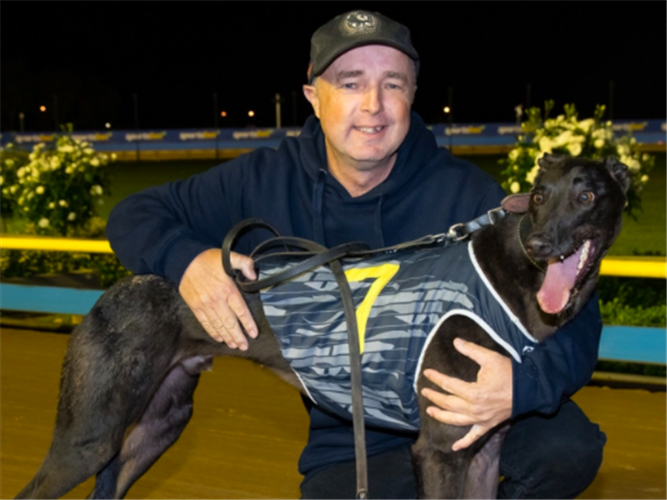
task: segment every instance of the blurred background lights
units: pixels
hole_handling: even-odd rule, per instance
[[[41,105],[39,109],[41,112],[45,112],[46,110],[46,106],[42,105],[42,107]]]
[[[443,109],[444,113],[449,113],[451,110],[452,109],[448,106],[445,106]]]
[[[106,129],[110,129],[111,127],[111,125],[108,121],[106,124],[105,122],[105,127]]]
[[[255,112],[252,110],[251,109],[248,113],[249,118],[250,117],[254,117],[255,116]]]
[[[220,114],[221,117],[225,117],[227,116],[227,112],[226,111],[222,111]]]

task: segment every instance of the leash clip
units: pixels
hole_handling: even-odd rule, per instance
[[[465,224],[461,223],[457,223],[449,228],[447,235],[447,239],[448,238],[456,242],[462,241],[468,237],[469,233],[466,229]]]

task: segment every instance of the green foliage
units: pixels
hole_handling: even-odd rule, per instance
[[[42,143],[35,145],[32,152],[27,155],[27,163],[18,164],[14,160],[15,174],[11,179],[3,177],[3,195],[5,184],[10,195],[3,203],[3,217],[14,215],[33,223],[37,234],[71,236],[73,231],[83,228],[91,218],[96,215],[96,204],[101,203],[103,194],[108,193],[110,183],[109,174],[104,167],[109,161],[108,155],[96,153],[90,144],[72,138],[70,125],[63,133],[58,135],[53,147]],[[5,156],[16,149],[10,145],[2,151]],[[4,160],[3,169],[8,164]]]
[[[636,148],[636,141],[628,130],[628,135],[618,138],[614,134],[611,121],[602,121],[606,106],[597,105],[593,118],[579,121],[575,104],[565,104],[564,113],[553,119],[547,118],[555,103],[551,100],[545,102],[544,118],[541,110],[535,107],[526,110],[527,120],[522,123],[522,133],[519,137],[514,149],[499,163],[506,168],[501,173],[504,180],[502,184],[506,190],[513,193],[529,191],[539,170],[538,160],[546,153],[567,155],[590,159],[599,159],[609,157],[615,157],[628,166],[631,182],[628,194],[628,202],[625,210],[631,217],[636,218],[636,213],[641,211],[641,192],[648,179],[648,174],[653,167],[655,160],[652,155],[639,153]]]
[[[618,297],[610,302],[602,303],[600,305],[603,322],[606,325],[643,326],[648,327],[666,327],[665,318],[667,314],[667,306],[664,304],[652,306],[637,306],[633,307],[623,303]]]
[[[99,275],[102,287],[109,287],[121,278],[133,274],[121,265],[116,256],[112,254],[58,252],[21,250],[2,250],[0,257],[0,273],[3,278],[11,278],[18,277],[27,278],[38,275],[49,274],[59,274],[75,272],[88,271]],[[92,218],[81,228],[71,230],[71,236],[91,239],[102,238],[104,234],[105,221],[98,218]],[[35,224],[28,224],[25,228],[24,234],[36,234]]]

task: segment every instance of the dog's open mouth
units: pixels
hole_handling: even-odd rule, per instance
[[[549,259],[545,278],[537,295],[538,302],[542,310],[549,314],[557,314],[563,311],[569,303],[573,289],[580,283],[594,263],[595,248],[592,240],[588,239],[572,254],[564,258]]]

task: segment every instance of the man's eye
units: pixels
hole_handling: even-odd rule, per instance
[[[342,85],[344,86],[343,87],[347,89],[352,89],[356,88],[356,83],[346,83]]]
[[[393,83],[387,84],[387,86],[389,89],[400,89],[400,86],[397,84],[391,84]]]

